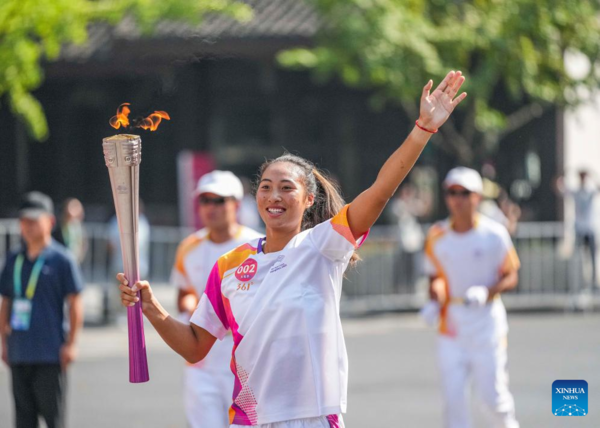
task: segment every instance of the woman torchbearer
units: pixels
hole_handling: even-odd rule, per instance
[[[123,305],[132,305],[137,302],[136,291],[140,290],[143,313],[168,345],[190,362],[195,362],[205,357],[217,339],[222,339],[229,330],[234,338],[231,368],[235,376],[233,402],[229,413],[231,426],[257,426],[265,428],[304,427],[343,427],[342,415],[346,410],[347,378],[347,357],[339,313],[343,272],[356,258],[354,253],[416,161],[432,134],[445,122],[456,106],[466,97],[465,93],[456,96],[465,79],[460,72],[451,71],[433,92],[431,79],[423,88],[419,117],[407,140],[386,160],[374,184],[346,206],[335,185],[309,162],[296,156],[288,155],[266,162],[260,169],[256,199],[260,214],[266,226],[266,236],[243,245],[219,258],[210,275],[203,295],[189,325],[178,322],[163,309],[146,281],[140,281],[130,289],[123,274],[118,275]]]

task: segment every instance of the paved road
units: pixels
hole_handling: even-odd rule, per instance
[[[510,315],[511,328],[509,350],[511,385],[517,404],[517,414],[523,428],[600,427],[600,342],[598,338],[599,314],[561,314]],[[348,428],[399,427],[441,427],[441,404],[434,361],[435,333],[422,326],[414,314],[345,320],[344,325],[350,361],[349,411],[345,419]],[[181,397],[182,381],[182,362],[147,325],[146,330],[151,380],[148,384],[130,385],[128,381],[126,325],[123,321],[110,327],[85,328],[80,344],[80,358],[70,371],[69,414],[70,428],[139,427],[185,427]],[[586,379],[589,384],[590,415],[574,418],[556,417],[551,414],[551,383],[557,379]],[[12,419],[12,407],[7,369],[3,366],[0,370],[0,426],[7,427]],[[474,410],[476,426],[484,427],[476,406]]]

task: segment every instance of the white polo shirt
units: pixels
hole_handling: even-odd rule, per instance
[[[508,329],[505,307],[499,298],[482,307],[467,307],[461,304],[452,304],[452,300],[459,300],[465,297],[466,290],[472,286],[492,287],[499,281],[503,273],[519,269],[520,263],[513,244],[506,228],[502,225],[482,215],[478,215],[475,227],[465,233],[458,233],[453,230],[449,219],[437,223],[431,227],[426,240],[425,251],[426,255],[425,268],[427,275],[441,277],[445,280],[448,301],[442,306],[440,321],[440,333],[449,336],[471,338],[478,337],[484,339],[494,332],[498,334],[506,334]]]
[[[343,275],[354,251],[360,244],[354,240],[347,221],[347,206],[333,218],[295,236],[281,251],[265,254],[262,250],[264,238],[242,246],[219,258],[211,273],[206,290],[190,321],[222,340],[230,329],[233,333],[234,343],[231,367],[235,377],[233,401],[230,411],[230,423],[241,425],[254,425],[337,414],[346,411],[348,364],[339,311]]]
[[[567,195],[573,198],[575,207],[575,227],[577,234],[583,235],[594,234],[595,230],[594,217],[594,200],[596,196],[600,192],[598,189],[587,186],[576,190],[570,190],[566,192]]]
[[[207,229],[200,230],[189,236],[180,243],[177,251],[174,265],[171,274],[171,283],[180,289],[193,292],[200,298],[204,292],[208,278],[213,266],[220,256],[237,247],[261,236],[257,231],[241,225],[234,238],[226,242],[216,243],[210,240]],[[209,356],[193,366],[199,368],[210,371],[228,371],[233,340],[230,335],[221,342],[215,345]],[[190,314],[182,314],[181,321],[189,321]]]

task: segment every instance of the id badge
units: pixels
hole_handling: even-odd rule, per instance
[[[20,298],[13,300],[13,304],[11,318],[11,326],[13,330],[25,331],[29,329],[30,325],[31,317],[32,304],[31,300]]]

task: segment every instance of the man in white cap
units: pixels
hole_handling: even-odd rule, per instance
[[[515,287],[518,281],[519,260],[506,228],[477,212],[483,188],[481,176],[474,170],[458,166],[449,172],[443,184],[450,217],[432,226],[426,240],[426,270],[430,278],[430,296],[439,313],[438,359],[444,400],[444,427],[449,428],[470,428],[469,407],[467,399],[469,377],[473,377],[476,394],[484,406],[490,422],[485,426],[515,428],[519,426],[515,418],[514,401],[508,387],[507,358],[507,336],[508,328],[505,309],[499,294]]]
[[[229,251],[260,236],[258,232],[237,223],[237,214],[243,194],[242,182],[232,172],[215,170],[201,177],[194,195],[198,201],[198,213],[205,227],[183,240],[178,249],[171,277],[172,283],[178,287],[178,307],[182,320],[189,321],[204,291],[208,277],[218,258]],[[229,426],[228,410],[232,399],[234,380],[230,367],[233,345],[231,334],[222,341],[217,341],[210,353],[203,361],[194,365],[187,365],[184,380],[184,403],[188,425],[192,428],[224,428]]]

